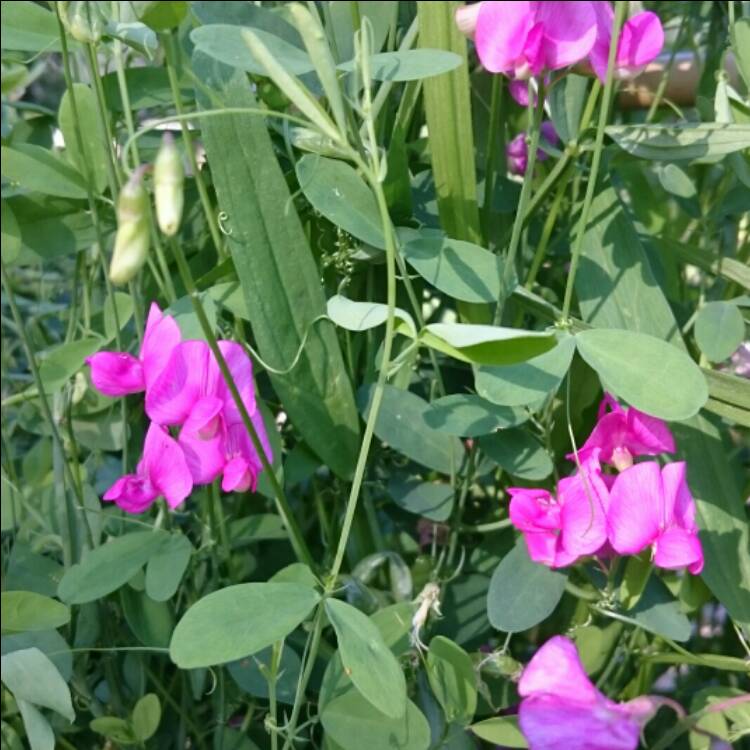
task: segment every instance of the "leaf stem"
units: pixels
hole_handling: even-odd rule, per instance
[[[566,285],[560,322],[567,323],[570,312],[575,279],[579,263],[585,233],[594,197],[603,147],[604,132],[608,117],[614,82],[614,74],[615,60],[620,33],[627,9],[627,3],[617,3],[610,44],[606,82],[601,103],[591,167],[574,246]]]

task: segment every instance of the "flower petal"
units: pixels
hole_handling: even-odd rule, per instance
[[[140,357],[143,364],[145,381],[147,389],[153,384],[166,366],[174,349],[181,342],[181,333],[177,322],[170,316],[165,316],[156,303],[152,303],[147,322]]]
[[[102,499],[106,501],[113,501],[121,508],[127,512],[135,514],[144,512],[158,496],[159,492],[146,477],[136,474],[130,474],[119,478],[104,494]]]
[[[198,485],[209,484],[221,474],[225,465],[224,438],[221,431],[214,437],[210,439],[203,439],[183,427],[178,441],[183,453],[194,484]]]
[[[149,417],[158,424],[167,425],[181,424],[187,419],[195,403],[204,395],[211,355],[209,347],[204,341],[190,340],[181,343],[174,348],[168,363],[154,383],[147,389],[146,400],[146,411]]]
[[[639,744],[640,725],[626,714],[617,710],[617,706],[607,701],[595,705],[581,704],[561,696],[541,694],[524,699],[519,709],[519,724],[531,750],[636,750]]]
[[[626,446],[633,455],[657,455],[661,453],[673,453],[675,449],[674,437],[666,423],[662,420],[651,416],[631,407],[627,411],[627,441]]]
[[[145,390],[145,384],[143,371],[140,360],[129,354],[118,352],[100,352],[89,357],[84,361],[91,367],[91,379],[94,386],[106,396],[117,397],[139,392]]]
[[[558,558],[559,547],[558,543],[559,539],[557,533],[550,531],[535,532],[531,531],[523,532],[524,539],[530,559],[537,563],[543,564],[549,567],[562,567]]]
[[[152,423],[148,430],[144,446],[143,459],[143,469],[152,484],[165,498],[171,508],[180,505],[192,490],[193,480],[183,451],[179,444],[168,434],[167,430],[156,423]]]
[[[575,645],[571,640],[563,636],[553,636],[538,650],[524,670],[518,686],[518,693],[524,697],[545,694],[567,699],[584,704],[595,704],[602,696],[588,678],[580,659]]]
[[[211,395],[202,397],[195,403],[183,425],[182,431],[192,435],[196,438],[206,440],[213,438],[221,428],[221,414],[224,404],[220,398]]]
[[[565,551],[572,555],[581,556],[593,554],[607,541],[607,530],[605,509],[608,504],[608,493],[599,471],[586,466],[574,476],[561,479],[558,485],[558,497],[562,506],[561,521],[562,526],[561,543]]]
[[[252,361],[242,346],[236,342],[228,341],[219,341],[219,347],[226,361],[235,384],[239,392],[248,414],[252,416],[256,409]],[[219,371],[216,389],[216,395],[224,401],[224,418],[228,424],[241,423],[242,418],[233,398],[223,378]]]
[[[571,65],[584,59],[592,49],[597,39],[597,19],[591,2],[580,0],[551,0],[537,4],[537,21],[544,25],[544,40],[541,45],[547,68],[553,70]]]
[[[490,72],[497,73],[511,70],[522,57],[527,37],[534,24],[533,3],[523,0],[513,2],[512,1],[482,2],[477,17],[475,33],[475,43],[478,55],[483,66]]]
[[[596,41],[589,54],[589,58],[592,68],[599,79],[605,83],[607,71],[609,51],[614,20],[614,12],[610,2],[596,1],[591,3],[596,16],[597,34]],[[610,394],[604,394],[606,398]]]
[[[244,492],[250,490],[254,491],[257,484],[257,478],[258,472],[241,456],[236,456],[225,464],[222,485],[222,490],[226,492]]]
[[[560,529],[560,509],[548,490],[528,488],[509,488],[508,491],[511,496],[511,500],[509,508],[509,514],[512,524],[521,531],[531,531],[535,532],[556,530]]]
[[[610,491],[610,501],[607,517],[609,537],[614,549],[621,554],[636,554],[651,544],[658,535],[664,500],[660,466],[655,462],[645,462],[632,466],[618,475]]]
[[[687,567],[692,574],[699,574],[703,568],[704,562],[702,547],[697,533],[688,531],[677,526],[673,526],[660,534],[654,544],[654,554],[653,561],[655,565],[667,569],[679,569]]]
[[[697,528],[695,523],[696,507],[687,483],[687,464],[683,461],[668,463],[662,470],[662,481],[664,489],[664,496],[665,502],[662,526],[665,528],[675,523],[689,531],[696,532]]]
[[[619,40],[616,61],[618,67],[635,71],[641,68],[656,58],[660,53],[664,44],[664,31],[659,17],[652,12],[646,11],[635,15],[625,22]]]

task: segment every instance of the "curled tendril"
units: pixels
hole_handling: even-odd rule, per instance
[[[231,236],[233,232],[232,228],[227,229],[224,224],[224,223],[229,217],[226,211],[220,211],[217,216],[217,221],[220,231],[226,236]]]

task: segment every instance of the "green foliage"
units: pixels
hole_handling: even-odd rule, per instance
[[[695,92],[677,92],[667,65],[632,84],[618,77],[604,88],[581,65],[535,81],[560,140],[543,146],[533,171],[513,175],[502,149],[522,132],[537,137],[534,112],[515,105],[505,76],[489,74],[455,20],[462,3],[326,3],[98,2],[2,3],[2,723],[2,747],[269,750],[468,750],[478,746],[528,747],[518,720],[520,674],[549,637],[568,636],[597,689],[618,704],[655,692],[685,707],[687,718],[659,710],[641,733],[644,748],[702,750],[718,742],[741,743],[750,726],[745,695],[750,621],[749,382],[746,378],[750,116],[747,3],[647,3],[667,30],[664,55],[680,72],[698,39],[702,76]],[[563,514],[565,479],[580,469],[565,456],[584,445],[598,424],[596,437],[630,444],[598,455],[608,488],[634,463],[684,461],[705,563],[700,575],[659,567],[661,538],[636,554],[619,556],[607,547],[557,570],[531,560],[526,540]],[[174,508],[159,495],[178,459],[141,460],[154,383],[147,362],[172,356],[161,341],[149,352],[151,303],[173,319],[184,340],[237,341],[253,364],[253,380],[241,393],[247,413],[236,418],[225,390],[221,415],[189,437],[183,424],[162,425],[194,472],[191,493]],[[121,191],[135,173],[143,189],[143,267],[115,292],[108,281]],[[172,135],[175,181],[167,186],[184,210],[167,237],[154,220],[154,164],[166,129]],[[274,457],[264,463],[255,444],[240,489],[226,493],[228,465],[262,422]],[[102,498],[122,476],[121,493],[158,497],[138,515]],[[89,358],[100,352],[121,352],[107,361],[126,395],[112,397]],[[652,429],[672,432],[676,450],[658,455],[640,444]],[[204,365],[192,361],[163,385],[175,395]],[[510,489],[540,490],[539,520]],[[601,420],[605,392],[631,411]],[[223,471],[197,477],[217,454]]]

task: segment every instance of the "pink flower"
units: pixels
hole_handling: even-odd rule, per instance
[[[644,696],[623,704],[610,700],[593,685],[586,674],[573,642],[562,636],[554,636],[539,649],[524,670],[517,689],[523,699],[519,711],[519,724],[531,750],[634,750],[638,747],[641,728],[655,712],[662,700],[654,697]]]
[[[244,491],[255,488],[262,464],[244,425],[242,418],[210,348],[204,341],[186,341],[175,347],[168,364],[146,395],[146,410],[151,419],[161,424],[182,424],[178,443],[183,449],[195,484],[209,483],[223,473],[222,490],[227,491]],[[244,405],[252,420],[269,461],[272,455],[262,418],[255,401],[252,363],[242,346],[230,341],[218,341],[219,346]]]
[[[623,409],[610,394],[606,393],[599,407],[598,421],[591,434],[578,452],[579,461],[586,462],[596,451],[601,462],[613,464],[620,471],[632,465],[633,457],[643,455],[656,455],[675,451],[674,439],[665,422],[645,414],[632,407]],[[567,459],[575,461],[575,454],[568,454]],[[607,414],[608,406],[612,411]]]
[[[730,361],[730,366],[722,369],[727,369],[739,377],[750,378],[750,342],[743,342],[732,355]]]
[[[526,142],[526,133],[519,133],[506,147],[506,155],[509,171],[514,174],[522,175],[526,172],[528,164],[528,146]],[[540,131],[540,136],[549,144],[554,146],[559,140],[553,124],[551,121],[546,121],[541,124]],[[540,148],[537,151],[537,161],[543,161],[548,158],[548,154]]]
[[[597,39],[597,17],[592,3],[575,0],[564,2],[549,1],[482,2],[476,14],[475,42],[480,61],[488,71],[522,79],[539,74],[545,70],[555,70],[577,63],[589,55]],[[459,25],[468,25],[466,16],[458,16]]]
[[[563,567],[573,563],[580,557],[596,553],[607,541],[606,513],[609,503],[608,492],[602,477],[598,462],[594,456],[576,475],[559,480],[556,498],[545,489],[509,488],[511,499],[509,513],[511,521],[523,534],[531,559],[554,568]]]
[[[615,59],[615,74],[617,78],[630,78],[638,74],[653,60],[658,56],[664,46],[664,32],[658,16],[651,12],[642,12],[635,15],[625,22],[621,31]],[[614,16],[613,8],[608,1],[591,2],[596,15],[597,34],[596,42],[591,50],[589,57],[593,70],[603,83],[606,77]]]
[[[701,573],[704,563],[702,548],[695,519],[696,507],[687,484],[685,462],[672,462],[661,468],[657,462],[650,461],[633,465],[617,475],[610,491],[610,503],[607,518],[611,545],[619,554],[637,554],[648,547],[652,549],[654,565],[668,569],[679,569],[685,567],[693,574]]]
[[[164,496],[171,509],[179,506],[192,491],[193,481],[182,449],[163,427],[152,423],[148,430],[144,446],[143,456],[137,467],[135,474],[126,475],[120,478],[104,493],[103,500],[113,501],[124,510],[130,513],[143,513],[159,496]]]
[[[147,321],[143,343],[138,358],[123,352],[100,352],[89,357],[85,361],[90,366],[92,383],[102,393],[108,396],[117,397],[142,391],[148,389],[165,367],[174,348],[181,340],[180,330],[175,320],[169,316],[164,316],[157,304],[152,302]]]

